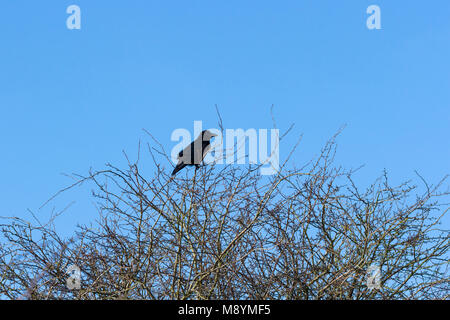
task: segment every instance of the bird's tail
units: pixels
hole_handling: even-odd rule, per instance
[[[172,173],[172,177],[173,176],[179,171],[185,167],[186,167],[186,164],[182,163],[179,163],[174,169]]]

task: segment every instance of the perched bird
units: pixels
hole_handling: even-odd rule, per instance
[[[179,153],[178,158],[178,162],[175,168],[172,173],[172,177],[179,171],[185,167],[195,165],[197,169],[201,163],[211,147],[210,142],[211,138],[218,135],[206,130],[204,130],[193,142]]]

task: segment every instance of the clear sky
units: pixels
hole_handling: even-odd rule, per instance
[[[415,169],[433,184],[450,171],[450,2],[446,0],[418,1],[345,0],[245,1],[189,1],[17,0],[0,2],[0,143],[1,149],[0,216],[27,216],[28,207],[44,219],[53,207],[39,208],[52,194],[72,182],[63,173],[87,173],[90,167],[101,170],[105,162],[123,165],[122,149],[133,153],[139,140],[149,141],[142,128],[149,130],[170,150],[176,143],[169,140],[172,130],[179,128],[193,129],[193,120],[202,120],[205,127],[216,127],[217,119],[214,104],[219,105],[226,128],[271,128],[270,106],[274,104],[278,128],[282,130],[295,122],[295,129],[281,146],[281,160],[300,133],[305,136],[295,156],[295,163],[300,164],[317,154],[325,141],[343,125],[348,125],[339,139],[338,162],[347,167],[366,166],[360,174],[361,181],[368,184],[386,168],[395,183],[414,177]],[[72,201],[76,201],[61,219],[61,227],[71,231],[77,222],[86,223],[97,217],[88,186],[65,195],[53,204],[59,210]],[[366,28],[367,6],[377,4],[381,10],[381,31]],[[73,3],[81,8],[81,30],[67,30],[67,7]]]

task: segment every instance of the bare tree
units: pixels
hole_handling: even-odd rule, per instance
[[[98,220],[91,226],[79,226],[71,238],[61,238],[53,224],[56,213],[47,224],[29,222],[13,217],[2,219],[2,242],[0,248],[0,297],[13,299],[449,299],[449,279],[448,268],[449,232],[440,224],[449,210],[447,176],[435,185],[427,185],[418,174],[421,189],[409,182],[396,186],[390,185],[386,172],[363,191],[355,183],[355,170],[346,170],[334,164],[336,145],[334,137],[325,146],[318,157],[299,168],[292,168],[288,159],[277,174],[269,177],[260,176],[256,166],[206,166],[171,179],[167,155],[161,145],[147,148],[156,172],[150,176],[141,175],[143,165],[140,154],[123,169],[108,164],[104,170],[91,172],[86,176],[78,176],[75,185],[93,182],[93,194],[98,204]],[[367,270],[372,264],[380,267],[380,288],[369,289],[367,285]],[[80,288],[69,288],[67,269],[73,265],[80,269]]]

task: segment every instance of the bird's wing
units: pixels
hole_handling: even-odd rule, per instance
[[[205,154],[205,152],[201,135],[197,138],[197,139],[189,144],[189,145],[179,152],[178,157],[179,160],[187,164],[198,164],[202,161]]]
[[[191,142],[189,145],[182,150],[180,152],[178,156],[179,161],[184,163],[187,164],[192,164],[192,160],[194,149],[194,142]]]
[[[187,159],[183,159],[183,156],[189,157],[190,153],[191,153],[190,151],[192,147],[193,143],[191,141],[191,143],[179,152],[178,157],[178,158],[182,160],[186,160]]]

